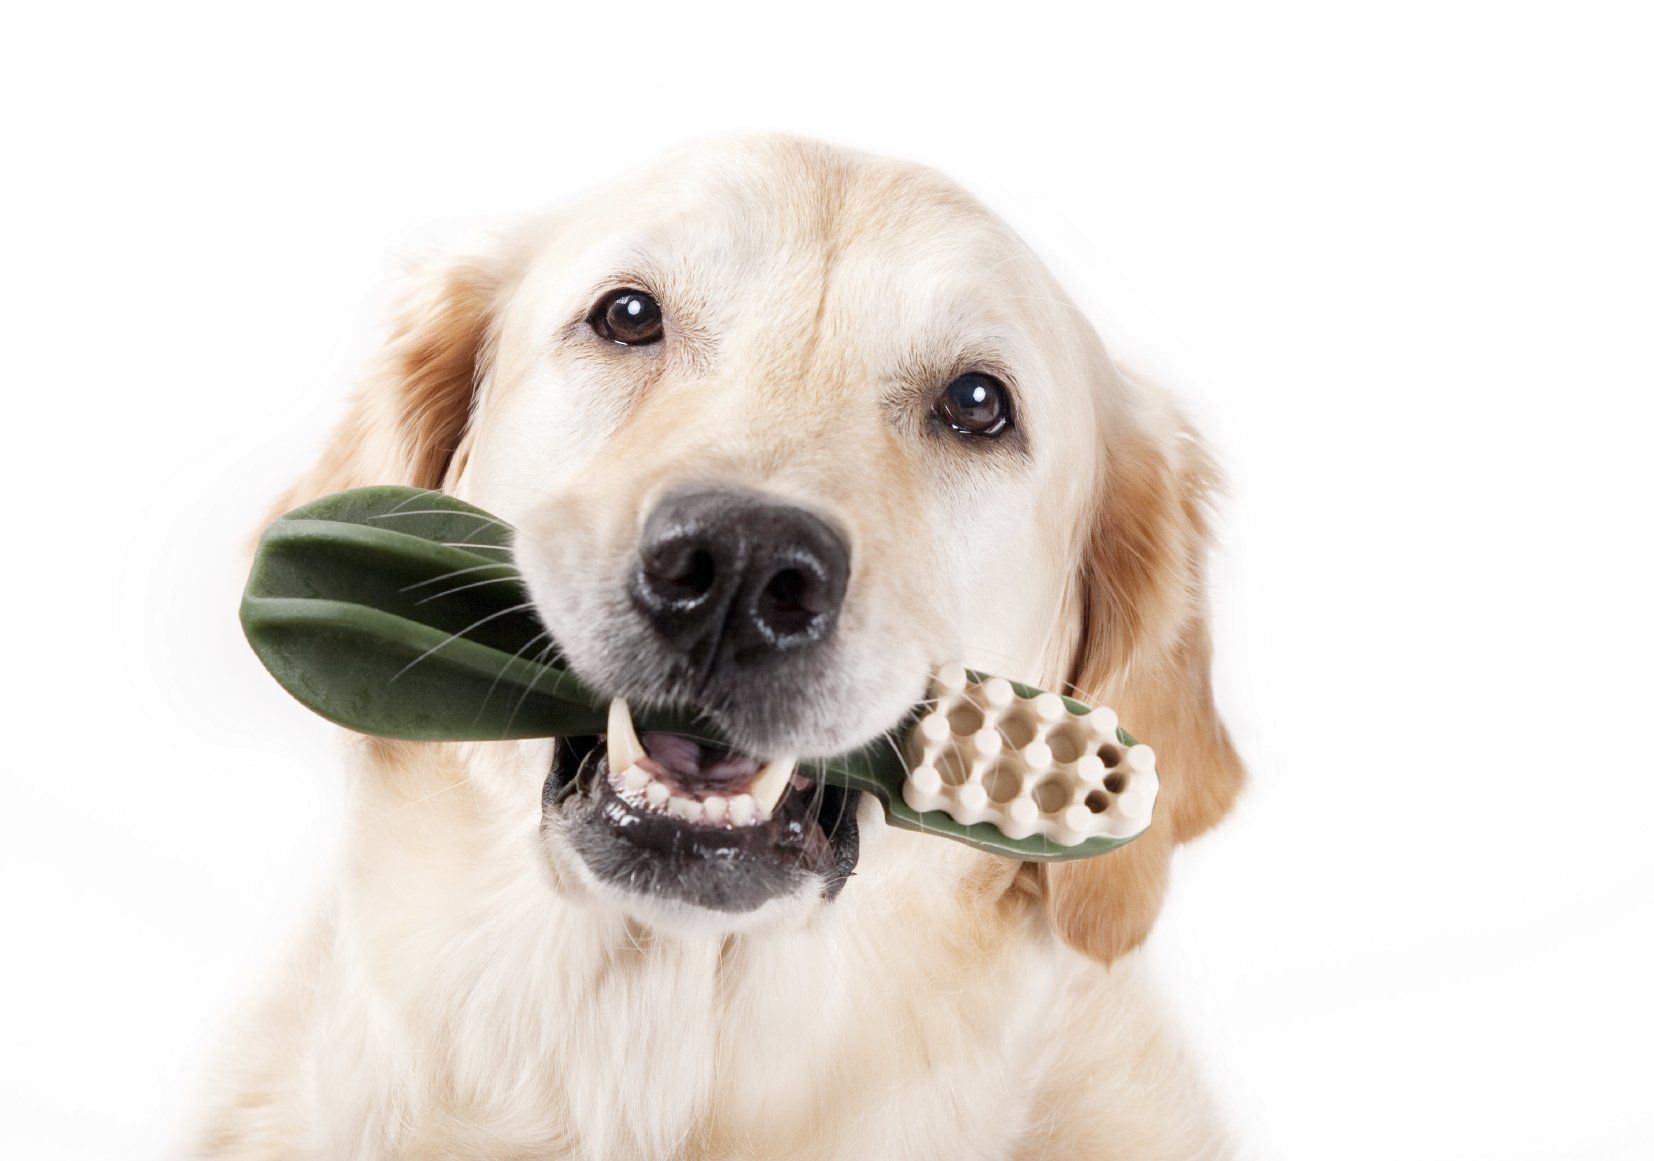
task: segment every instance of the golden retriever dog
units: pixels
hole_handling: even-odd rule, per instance
[[[1224,1134],[1133,956],[1160,911],[1174,850],[1225,814],[1244,776],[1212,702],[1202,580],[1214,470],[1198,438],[1162,392],[1122,372],[1043,266],[1002,222],[930,170],[786,137],[696,147],[434,264],[419,275],[384,352],[319,461],[281,507],[352,486],[392,483],[443,489],[508,519],[536,610],[578,674],[611,697],[695,706],[718,724],[732,749],[647,733],[641,743],[673,798],[659,806],[620,795],[602,737],[460,745],[349,739],[349,825],[334,887],[283,976],[227,1047],[198,1152],[218,1158],[1176,1158],[1226,1157]],[[1148,832],[1102,858],[1035,866],[888,826],[873,799],[798,780],[740,819],[734,807],[770,760],[835,753],[878,737],[924,696],[933,666],[953,661],[1105,702],[1158,754],[1163,788]]]

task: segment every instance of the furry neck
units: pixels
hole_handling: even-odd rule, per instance
[[[398,1110],[393,1121],[437,1134],[449,1123],[492,1134],[509,1148],[573,1149],[593,1156],[670,1155],[692,1138],[718,1154],[721,1143],[766,1140],[765,1155],[809,1155],[823,1140],[865,1134],[869,1155],[891,1155],[889,1133],[912,1118],[933,1142],[937,1116],[978,1140],[1019,1119],[1006,1113],[1032,1086],[1072,959],[1032,929],[1033,916],[1010,889],[1015,865],[879,826],[857,875],[839,898],[793,929],[737,935],[662,934],[567,888],[550,869],[538,835],[538,795],[501,796],[503,755],[487,748],[366,745],[361,752],[352,833],[334,929],[338,985],[350,993],[332,1025],[356,1024],[349,1044],[361,1082],[373,1078],[372,1100],[335,1113],[355,1122],[364,1108]],[[891,1103],[900,1094],[901,1113],[894,1122],[845,1113]],[[992,1102],[966,1099],[996,1076],[999,1088]],[[968,1074],[941,1062],[972,1062]]]

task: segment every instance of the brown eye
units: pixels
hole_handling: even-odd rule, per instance
[[[944,389],[935,406],[935,412],[939,419],[955,431],[970,436],[997,436],[1007,429],[1011,420],[1009,393],[1003,383],[989,375],[973,372],[957,377]]]
[[[663,334],[663,318],[658,302],[648,293],[634,289],[622,289],[611,292],[601,299],[588,318],[589,325],[601,337],[617,344],[632,346],[647,345],[659,341]]]

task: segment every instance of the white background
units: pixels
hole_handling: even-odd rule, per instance
[[[1177,386],[1233,477],[1214,582],[1222,701],[1256,778],[1223,829],[1185,852],[1153,950],[1190,1039],[1252,1158],[1646,1158],[1653,1156],[1654,750],[1650,745],[1650,323],[1654,318],[1649,29],[1632,4],[1139,5],[1126,9],[770,5],[741,11],[614,0],[577,6],[346,9],[330,5],[35,7],[0,35],[5,455],[0,871],[4,894],[0,1152],[9,1157],[163,1157],[174,1148],[210,1043],[306,913],[336,847],[342,791],[327,730],[278,692],[241,641],[234,616],[246,543],[265,507],[315,451],[371,345],[400,260],[463,227],[547,204],[688,138],[783,128],[936,164],[984,197],[1036,245],[1121,350]]]

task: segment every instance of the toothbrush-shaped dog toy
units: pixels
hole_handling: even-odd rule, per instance
[[[671,708],[636,707],[600,694],[570,674],[538,619],[511,558],[511,528],[488,513],[438,492],[383,485],[326,496],[275,521],[262,537],[241,607],[242,625],[256,653],[279,682],[310,710],[358,732],[411,740],[476,740],[605,734],[622,783],[643,755],[638,729],[716,735],[706,720]],[[853,752],[798,764],[798,774],[874,794],[891,823],[1020,859],[1057,860],[1104,854],[1147,828],[1158,786],[1153,752],[1120,729],[1114,712],[953,665],[934,674],[931,701],[915,708],[896,733]],[[795,771],[791,760],[779,760],[759,772],[735,824],[766,816]]]

